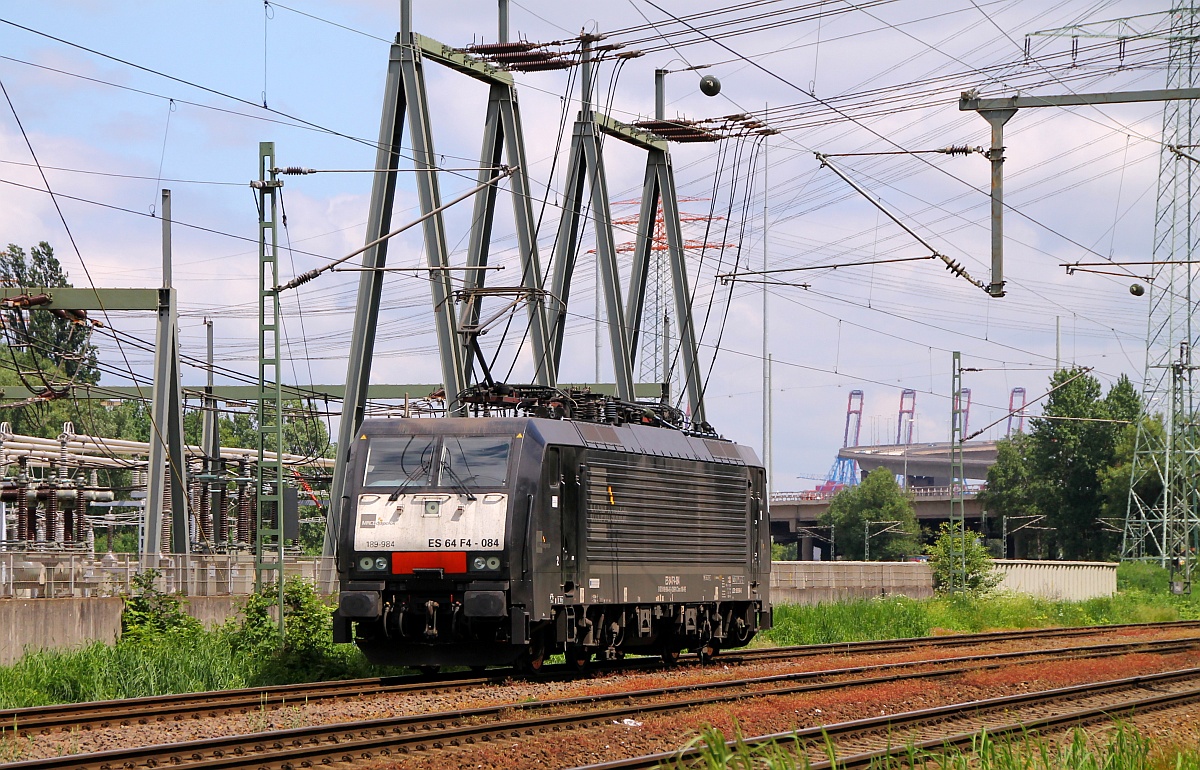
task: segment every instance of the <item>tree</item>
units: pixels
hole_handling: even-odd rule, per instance
[[[877,561],[895,560],[920,551],[917,539],[919,531],[912,504],[907,494],[900,488],[891,472],[884,468],[878,468],[866,476],[859,485],[844,489],[835,496],[819,521],[825,526],[833,525],[836,553],[849,559],[860,560],[865,556],[866,526],[872,522],[899,522],[895,530],[872,538],[870,554]],[[872,536],[883,527],[873,528]]]
[[[1047,494],[1042,477],[1035,473],[1030,454],[1034,438],[1029,434],[1021,432],[997,441],[997,461],[989,468],[986,487],[978,493],[978,501],[989,517],[999,517],[1015,520],[1006,528],[1011,532],[1025,526],[1037,525],[1038,531],[1044,527],[1033,518],[1045,514],[1043,507]],[[1025,537],[1035,530],[1026,529]],[[1007,553],[1003,545],[1000,553]]]
[[[1102,472],[1100,477],[1104,503],[1104,516],[1112,521],[1122,519],[1127,515],[1132,477],[1134,456],[1139,426],[1143,432],[1143,447],[1165,448],[1165,430],[1161,416],[1141,416],[1140,421],[1124,426],[1119,433],[1115,444],[1113,464]],[[1137,494],[1139,499],[1145,501],[1160,500],[1163,490],[1161,474],[1157,473],[1146,473],[1143,467],[1143,473],[1137,481]]]
[[[1021,516],[1040,514],[1038,485],[1040,480],[1035,478],[1030,458],[1031,436],[1025,433],[1017,433],[1010,437],[997,441],[997,461],[989,468],[986,487],[978,493],[978,502],[990,514]]]
[[[1010,515],[1045,515],[1052,532],[1051,541],[1058,556],[1069,559],[1105,558],[1115,553],[1119,541],[1116,527],[1105,521],[1106,502],[1128,494],[1129,472],[1124,473],[1124,492],[1111,468],[1118,463],[1117,444],[1128,422],[1135,420],[1141,411],[1140,397],[1127,377],[1122,376],[1102,398],[1100,381],[1080,369],[1056,371],[1050,381],[1052,393],[1047,399],[1042,417],[1032,419],[1029,437],[1015,437],[998,445],[998,461],[989,472],[987,492],[981,498],[989,512]]]
[[[327,427],[312,407],[297,400],[291,400],[284,403],[283,452],[315,458],[334,456]],[[257,450],[259,437],[257,416],[250,412],[234,412],[217,420],[222,447],[240,447]],[[197,426],[196,441],[199,435]]]
[[[1119,543],[1116,532],[1102,520],[1104,497],[1101,476],[1114,463],[1116,441],[1122,425],[1111,420],[1134,421],[1140,412],[1140,400],[1129,379],[1123,375],[1105,397],[1100,397],[1100,385],[1096,378],[1077,370],[1059,370],[1051,379],[1051,388],[1058,387],[1048,398],[1042,417],[1032,420],[1032,442],[1030,455],[1034,470],[1041,480],[1041,508],[1054,532],[1054,540],[1062,556],[1069,559],[1104,558],[1114,554]]]
[[[6,332],[9,348],[25,356],[24,366],[43,368],[46,361],[58,368],[69,380],[93,384],[100,380],[96,348],[90,341],[92,328],[86,321],[44,309],[11,307],[0,312]],[[49,244],[43,240],[27,254],[21,247],[10,243],[5,251],[0,252],[0,280],[5,286],[23,288],[46,287],[70,287],[67,276]]]
[[[925,549],[930,556],[930,566],[933,573],[935,589],[945,591],[952,585],[956,558],[962,558],[965,566],[965,590],[970,593],[986,593],[998,585],[1003,578],[995,569],[992,558],[978,533],[966,530],[965,537],[961,527],[945,522],[941,524],[939,535],[934,544]],[[965,558],[958,556],[957,551],[965,546]]]
[[[329,432],[326,425],[317,413],[311,401],[306,404],[299,401],[289,401],[285,403],[284,414],[283,437],[284,451],[313,458],[333,456]]]

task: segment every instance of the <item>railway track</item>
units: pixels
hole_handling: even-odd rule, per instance
[[[741,739],[741,743],[753,748],[773,741],[807,755],[810,770],[832,770],[836,768],[867,768],[889,758],[923,756],[934,758],[950,747],[969,749],[984,729],[993,739],[1020,734],[1046,732],[1158,710],[1183,707],[1200,701],[1200,667],[960,703]],[[581,766],[573,770],[648,770],[679,761],[685,766],[702,755],[698,748]],[[829,761],[828,747],[831,742],[837,751],[835,761]],[[1029,714],[1024,719],[1014,719],[1013,714]]]
[[[420,694],[471,689],[502,682],[515,674],[512,670],[499,669],[488,675],[407,676],[349,680],[161,696],[16,709],[0,710],[0,724],[8,735],[27,736],[54,732],[189,720],[274,709],[292,704],[393,694]],[[899,650],[942,648],[1024,640],[1076,638],[1137,629],[1200,629],[1200,620],[1157,624],[1131,624],[922,637],[892,640],[797,646],[743,650],[721,655],[720,660],[732,663],[784,660],[833,654],[866,654],[895,652]],[[577,677],[578,673],[563,665],[546,668],[538,678],[549,680],[562,677]],[[653,658],[621,662],[625,668],[659,666]]]
[[[168,765],[198,768],[295,768],[330,762],[401,757],[406,754],[602,725],[647,714],[679,712],[719,703],[731,703],[746,699],[872,685],[906,679],[934,679],[1028,662],[1112,656],[1140,652],[1170,653],[1200,648],[1200,636],[1183,639],[1097,644],[1069,648],[1016,651],[845,668],[672,686],[631,692],[522,703],[300,728],[250,735],[238,735],[166,745],[137,747],[92,754],[38,759],[4,765],[5,770],[110,770]],[[1189,676],[1200,677],[1200,670],[1190,670]],[[631,764],[627,767],[651,767],[645,764]]]

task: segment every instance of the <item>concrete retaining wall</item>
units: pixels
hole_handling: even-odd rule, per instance
[[[111,643],[119,637],[123,599],[113,597],[37,599],[0,599],[0,666],[14,663],[26,650],[67,649],[99,641]],[[777,604],[812,604],[858,598],[901,595],[913,598],[926,598],[933,595],[933,580],[928,564],[916,562],[809,562],[773,562],[771,577],[772,601]],[[997,560],[996,565],[1005,574],[999,590],[1056,599],[1077,600],[1112,595],[1116,589],[1116,563]],[[191,596],[184,601],[187,612],[211,628],[236,615],[244,596]]]
[[[1096,562],[1030,561],[1018,560],[998,560],[995,565],[1005,575],[997,590],[1031,595],[1049,599],[1077,601],[1115,594],[1117,586],[1116,563]]]
[[[858,598],[901,595],[913,598],[927,598],[933,595],[933,579],[929,564],[918,562],[828,562],[772,562],[771,588],[772,602],[776,604],[812,604]],[[1077,601],[1115,594],[1117,563],[1007,560],[996,560],[995,565],[1004,577],[997,590],[1052,599]]]
[[[120,622],[123,600],[118,598],[65,598],[61,599],[14,599],[0,600],[0,664],[11,664],[21,657],[25,650],[64,649],[86,645],[93,641],[114,642],[120,635]]]
[[[95,641],[113,643],[119,638],[124,600],[116,597],[98,598],[0,599],[0,665],[9,665],[19,660],[26,651],[79,648]],[[236,615],[244,596],[189,597],[184,604],[184,609],[210,629]]]
[[[813,604],[850,599],[901,595],[913,598],[927,598],[933,595],[932,575],[927,564],[912,562],[830,562],[797,561],[793,562],[772,562],[771,599],[774,604]]]

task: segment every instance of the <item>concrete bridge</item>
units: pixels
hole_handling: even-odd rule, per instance
[[[817,519],[829,509],[829,501],[833,499],[835,493],[809,492],[776,492],[770,496],[770,533],[776,542],[789,543],[802,541],[807,531],[817,527]],[[917,513],[917,521],[932,529],[937,529],[937,524],[950,521],[950,487],[909,487],[908,492],[913,496],[913,511]],[[982,485],[966,485],[962,508],[968,524],[983,524],[986,516],[977,496]]]
[[[799,543],[800,560],[813,560],[813,545],[821,545],[829,536],[828,528],[818,525],[819,518],[827,510],[834,493],[821,493],[813,491],[776,493],[771,495],[770,508],[772,537],[776,543]],[[911,487],[908,491],[913,497],[914,509],[918,522],[935,531],[941,523],[950,520],[951,487],[939,487]],[[969,528],[978,530],[986,526],[986,514],[976,496],[982,485],[968,485],[964,491],[964,515]]]
[[[951,442],[902,445],[886,445],[847,447],[838,451],[838,459],[855,460],[864,474],[882,466],[898,476],[908,477],[908,487],[948,487],[954,477],[951,471]],[[964,478],[984,480],[991,466],[996,462],[997,454],[996,441],[963,442]]]

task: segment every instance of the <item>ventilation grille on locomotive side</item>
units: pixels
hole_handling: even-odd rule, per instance
[[[588,459],[586,555],[589,560],[601,562],[648,563],[745,564],[748,549],[747,482],[745,466],[592,450]]]

